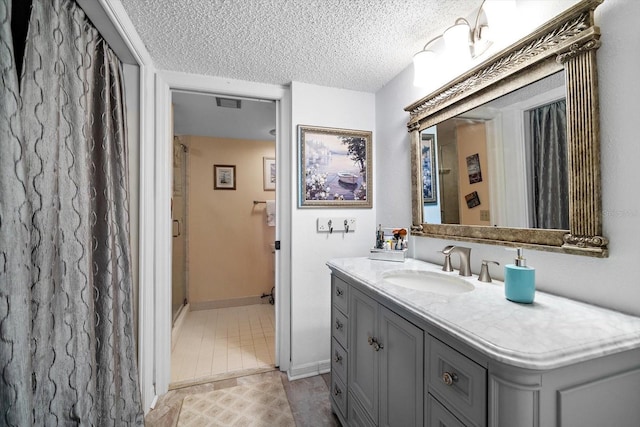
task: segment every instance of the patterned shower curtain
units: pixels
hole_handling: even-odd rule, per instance
[[[529,116],[532,139],[534,181],[534,204],[535,208],[533,227],[549,229],[569,229],[569,204],[567,143],[566,128],[566,100],[561,100],[531,110]]]
[[[143,425],[133,330],[128,204],[127,147],[121,64],[74,0],[33,0],[21,77],[17,76],[11,31],[11,0],[0,0],[0,216],[0,425],[16,426],[39,425]]]

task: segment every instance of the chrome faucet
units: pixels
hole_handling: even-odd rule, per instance
[[[471,248],[459,246],[448,246],[442,251],[448,259],[451,254],[458,253],[460,258],[459,269],[459,274],[462,276],[471,276],[470,260],[470,256]],[[451,269],[447,271],[452,271]],[[445,262],[446,265],[446,259]]]

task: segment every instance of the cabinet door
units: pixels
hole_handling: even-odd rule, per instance
[[[370,339],[376,339],[376,327],[378,304],[372,299],[352,287],[350,291],[349,311],[350,315],[349,336],[348,382],[350,391],[360,404],[369,417],[377,424],[378,420],[378,393],[379,389],[378,378],[378,359],[374,346],[370,344]]]
[[[424,334],[422,330],[393,312],[381,306],[379,313],[379,345],[383,347],[378,352],[379,357],[380,387],[380,419],[378,425],[383,426],[423,426],[424,384],[423,368]]]

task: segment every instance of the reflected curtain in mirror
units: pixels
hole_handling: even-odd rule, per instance
[[[19,90],[10,32],[11,0],[0,0],[0,71],[3,83],[0,87],[0,160],[0,323],[0,425],[143,425],[143,417],[138,380],[132,299],[131,256],[130,252],[127,148],[123,82],[120,62],[73,0],[33,0],[22,75]]]
[[[569,229],[568,170],[566,130],[566,100],[561,100],[529,111],[529,119],[534,173],[533,192],[535,212],[532,227],[550,229]]]

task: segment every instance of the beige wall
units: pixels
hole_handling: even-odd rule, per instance
[[[188,208],[189,242],[189,301],[196,307],[210,303],[262,295],[263,291],[269,293],[274,284],[274,258],[270,245],[275,240],[275,227],[266,226],[265,204],[254,205],[253,200],[275,199],[275,191],[263,191],[263,157],[275,157],[275,143],[271,141],[252,141],[193,136],[186,136],[183,140],[189,147],[189,204]],[[213,190],[213,164],[236,165],[236,190]]]
[[[459,123],[457,127],[457,137],[459,168],[459,191],[460,218],[461,224],[470,225],[490,225],[490,221],[486,220],[481,220],[481,210],[488,211],[490,206],[490,198],[488,182],[488,172],[485,123]],[[466,157],[478,153],[479,157],[482,176],[482,181],[477,183],[470,184],[467,171]],[[481,205],[469,209],[465,199],[465,195],[477,190]]]

